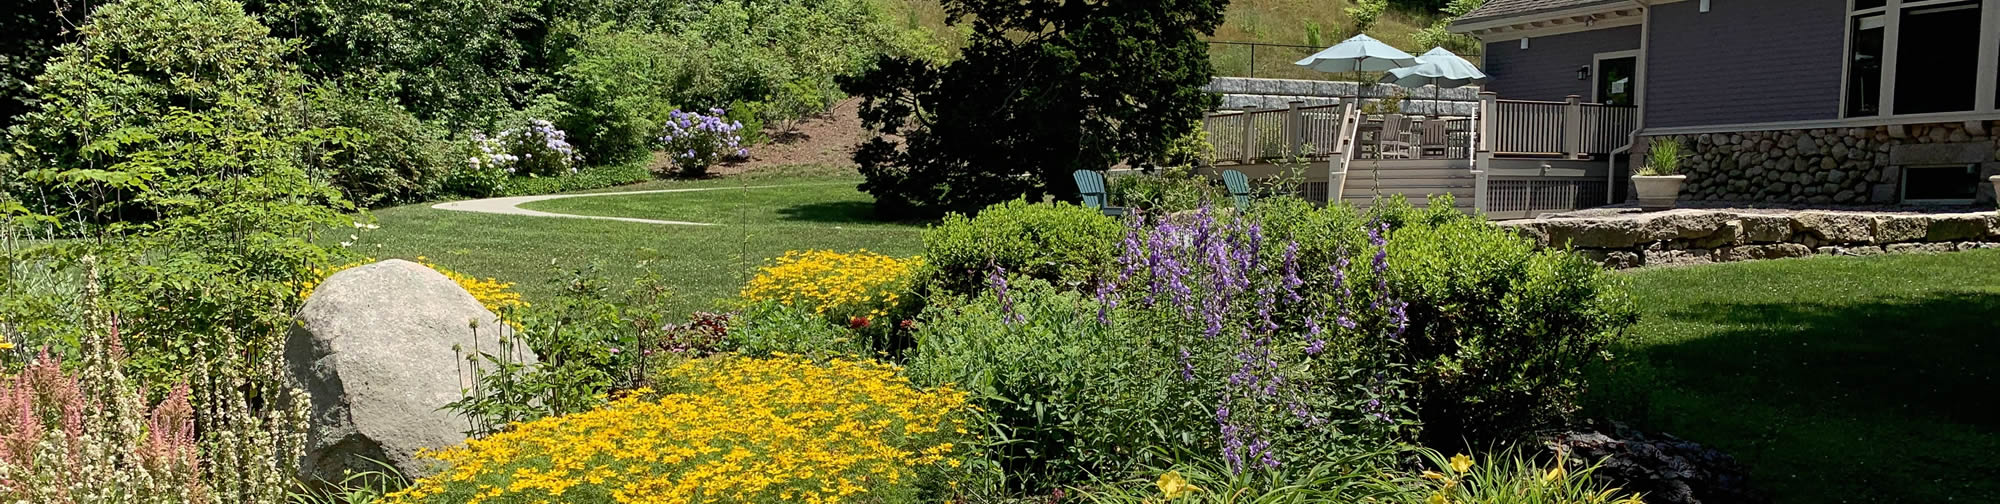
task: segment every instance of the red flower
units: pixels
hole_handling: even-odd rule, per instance
[[[866,327],[870,324],[870,319],[866,317],[858,316],[850,318],[850,328],[856,329]]]
[[[914,324],[912,319],[905,319],[898,322],[899,329],[907,330],[911,330]]]

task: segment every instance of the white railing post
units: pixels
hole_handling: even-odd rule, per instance
[[[1328,178],[1327,205],[1337,204],[1344,199],[1344,185],[1350,161],[1354,152],[1358,147],[1355,137],[1359,133],[1355,123],[1359,123],[1358,104],[1354,102],[1343,103],[1339,110],[1339,114],[1335,122],[1331,150],[1328,160]]]
[[[1480,169],[1476,169],[1472,171],[1475,183],[1473,197],[1473,209],[1483,214],[1488,210],[1488,175],[1486,170]]]
[[[1307,129],[1302,122],[1302,115],[1300,109],[1305,103],[1300,100],[1289,101],[1285,119],[1284,132],[1288,151],[1285,156],[1301,155],[1301,149],[1305,143],[1303,138]]]
[[[1565,98],[1565,105],[1563,119],[1563,134],[1562,153],[1568,158],[1574,159],[1581,156],[1583,132],[1583,118],[1581,102],[1581,97],[1577,95],[1570,95]]]
[[[1250,164],[1254,162],[1259,154],[1258,147],[1255,137],[1255,114],[1257,107],[1253,105],[1246,105],[1243,110],[1243,123],[1242,127],[1243,151],[1239,161],[1243,164]]]
[[[1492,92],[1481,92],[1475,127],[1476,134],[1474,150],[1479,153],[1490,154],[1493,150],[1497,128],[1496,122],[1497,100],[1497,94]]]

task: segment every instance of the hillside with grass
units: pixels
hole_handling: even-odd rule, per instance
[[[1357,14],[1366,17],[1367,2],[1359,0],[1233,0],[1228,7],[1224,24],[1211,39],[1210,54],[1218,76],[1242,76],[1321,79],[1333,76],[1296,68],[1292,62],[1360,32]],[[1420,0],[1396,0],[1386,3],[1366,30],[1370,36],[1415,54],[1427,49],[1436,42],[1428,40],[1423,31],[1447,16],[1439,3]],[[937,0],[875,0],[876,6],[892,19],[900,19],[905,27],[926,29],[944,46],[954,48],[963,45],[968,33],[966,27],[946,25],[946,14]],[[1476,62],[1477,44],[1451,48]],[[1256,46],[1253,51],[1251,44],[1291,45],[1304,47]]]

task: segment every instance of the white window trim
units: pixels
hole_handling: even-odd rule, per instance
[[[1843,38],[1840,101],[1837,105],[1838,115],[1842,120],[1893,119],[1912,119],[1941,114],[1896,114],[1894,102],[1902,12],[1906,9],[1954,3],[1962,0],[1886,0],[1885,6],[1856,11],[1855,0],[1847,0],[1846,11],[1842,19]],[[1854,22],[1855,18],[1874,14],[1884,16],[1882,69],[1877,102],[1878,114],[1873,116],[1849,116],[1849,105],[1853,98],[1849,92],[1852,77]],[[1983,0],[1980,4],[1982,18],[1978,50],[1974,110],[1944,114],[1988,114],[2000,111],[2000,104],[1995,101],[1996,86],[2000,84],[2000,33],[2000,0]]]
[[[1967,123],[1982,126],[1991,121],[2000,121],[2000,111],[1973,111],[1944,113],[1910,114],[1895,116],[1868,116],[1828,120],[1811,120],[1744,123],[1648,128],[1640,129],[1636,136],[1681,135],[1710,133],[1726,133],[1756,131],[1776,131],[1781,130],[1868,127],[1920,124]]]
[[[1637,106],[1639,102],[1638,98],[1642,93],[1642,84],[1637,68],[1639,64],[1640,50],[1619,51],[1596,53],[1593,56],[1591,81],[1592,85],[1591,101],[1601,103],[1599,84],[1602,73],[1602,62],[1607,59],[1634,58],[1635,74],[1632,78],[1632,94],[1634,95],[1633,106]]]

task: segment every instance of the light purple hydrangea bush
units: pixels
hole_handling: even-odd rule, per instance
[[[743,159],[749,157],[740,134],[743,125],[738,121],[727,121],[725,109],[713,108],[705,115],[698,112],[672,111],[658,141],[659,148],[672,158],[681,176],[704,176],[710,167],[724,159]]]
[[[526,126],[504,130],[490,137],[481,133],[474,133],[471,138],[477,152],[466,161],[474,170],[499,171],[516,176],[556,176],[578,172],[583,162],[583,157],[567,140],[567,134],[547,120],[533,119]]]

